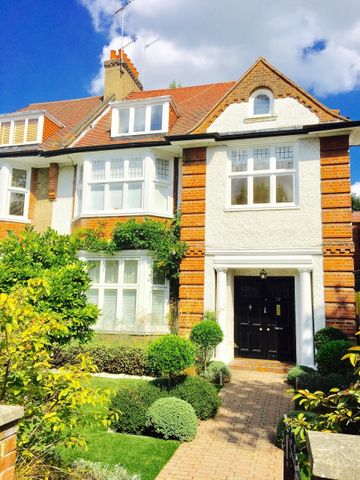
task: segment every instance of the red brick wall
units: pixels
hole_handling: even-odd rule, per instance
[[[325,303],[326,322],[327,326],[333,326],[341,329],[345,332],[351,334],[355,332],[356,326],[355,317],[354,249],[352,227],[350,184],[350,168],[348,136],[325,137],[320,139],[321,163],[321,184],[323,239]]]
[[[204,307],[204,273],[205,251],[205,196],[206,174],[206,148],[201,147],[197,148],[184,149],[183,155],[182,178],[181,228],[181,239],[185,241],[189,247],[180,267],[179,312],[179,334],[188,335],[193,325],[199,322],[202,318]]]

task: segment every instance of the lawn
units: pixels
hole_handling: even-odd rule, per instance
[[[93,423],[86,427],[83,432],[84,436],[88,443],[88,449],[84,451],[80,449],[61,449],[59,453],[66,464],[71,464],[75,459],[80,458],[110,464],[110,465],[119,463],[125,467],[130,473],[137,473],[141,475],[141,480],[153,480],[175,451],[179,445],[179,441],[164,440],[150,437],[122,434],[109,432]],[[114,393],[119,389],[131,383],[137,383],[145,380],[122,379],[116,380],[96,377],[91,379],[91,385],[95,388],[105,388],[109,389]],[[87,408],[86,413],[90,421],[95,413],[103,412],[104,407],[96,408]]]

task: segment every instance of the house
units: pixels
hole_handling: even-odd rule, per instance
[[[216,310],[218,320],[224,332],[224,340],[217,350],[217,357],[229,363],[234,356],[290,360],[309,365],[314,363],[313,333],[326,325],[337,327],[350,334],[355,332],[354,271],[349,162],[349,146],[360,142],[360,122],[353,122],[327,107],[260,57],[237,81],[196,86],[144,91],[137,70],[125,52],[112,51],[109,60],[105,62],[104,96],[33,104],[17,112],[0,115],[0,234],[5,236],[7,229],[19,231],[29,224],[41,231],[50,226],[64,234],[80,228],[96,228],[100,223],[109,237],[117,222],[148,217],[160,220],[172,219],[177,210],[181,210],[181,237],[189,246],[181,265],[179,297],[179,334],[187,335],[193,325],[200,321],[205,310]],[[103,310],[96,330],[113,333],[156,334],[168,332],[166,314],[169,302],[169,281],[152,270],[152,256],[148,251],[123,251],[112,257],[83,253],[85,259],[91,263],[92,286],[88,297]]]

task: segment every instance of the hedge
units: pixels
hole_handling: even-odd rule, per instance
[[[153,376],[154,372],[147,363],[147,352],[145,348],[141,347],[91,343],[87,344],[73,344],[62,348],[58,347],[54,349],[53,354],[52,363],[55,368],[68,364],[76,364],[78,354],[88,353],[91,356],[99,371],[116,374],[124,374],[144,376]]]

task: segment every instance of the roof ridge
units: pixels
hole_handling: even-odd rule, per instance
[[[235,83],[238,81],[234,80],[229,80],[227,81],[219,82],[215,82],[197,85],[182,86],[174,88],[166,87],[168,88],[160,88],[156,89],[144,90],[140,92],[132,91],[128,96],[133,94],[140,93],[142,94],[155,92],[158,91],[165,91],[163,90],[172,91],[177,90],[194,88],[209,87],[216,85],[222,85],[226,84]]]

